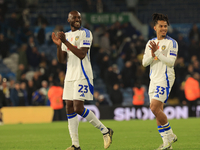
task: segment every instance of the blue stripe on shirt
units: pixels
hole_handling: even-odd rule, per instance
[[[90,36],[90,31],[88,29],[84,28],[81,29],[84,30],[86,34],[86,37],[89,38]]]
[[[165,72],[167,84],[166,91],[166,95],[167,97],[165,101],[163,102],[166,103],[168,99],[170,86],[167,72],[167,65],[166,67],[166,71]]]
[[[83,45],[90,45],[90,43],[83,43]]]
[[[170,53],[170,55],[177,56],[176,54],[172,53]]]
[[[173,44],[173,48],[176,48],[176,41],[172,38],[168,36],[167,35],[167,39],[172,40]]]
[[[81,62],[81,67],[84,75],[88,83],[89,87],[89,89],[92,95],[93,95],[94,91],[94,87],[93,86],[90,82],[88,77],[83,66],[82,59]]]

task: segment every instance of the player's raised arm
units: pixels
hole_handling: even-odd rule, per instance
[[[143,66],[146,67],[152,63],[154,59],[154,57],[149,47],[148,46],[149,41],[146,45],[145,51],[143,56],[142,63]]]
[[[177,42],[173,42],[173,44],[171,41],[170,46],[170,50],[168,52],[167,56],[165,56],[159,51],[155,51],[154,53],[158,58],[158,59],[168,66],[169,67],[173,67],[177,56],[178,50],[178,46]]]
[[[57,45],[57,57],[59,62],[61,63],[65,63],[66,57],[67,57],[67,53],[64,51],[62,51],[61,46],[62,43],[60,39],[56,36],[54,32],[52,32],[52,38],[53,42]]]
[[[65,33],[64,32],[60,32],[58,33],[58,37],[69,49],[69,50],[82,60],[83,59],[84,59],[87,53],[89,48],[87,47],[82,47],[79,49],[75,47],[69,42],[67,41],[65,37]]]

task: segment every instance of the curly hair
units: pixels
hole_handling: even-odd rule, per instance
[[[158,20],[166,21],[169,26],[169,23],[168,16],[160,13],[155,13],[152,15],[152,19],[155,27],[156,23],[157,25]]]

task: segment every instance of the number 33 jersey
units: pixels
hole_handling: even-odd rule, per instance
[[[170,37],[168,36],[165,37],[165,38],[161,40],[157,40],[157,38],[155,38],[151,40],[149,40],[146,46],[145,51],[142,62],[143,66],[145,67],[149,65],[150,65],[150,74],[149,74],[151,81],[153,81],[155,83],[166,81],[169,79],[175,79],[174,66],[175,61],[177,56],[178,50],[178,45],[176,41]],[[155,53],[154,51],[155,57],[152,57],[151,48],[150,50],[149,43],[150,41],[154,41],[157,44],[159,42],[158,49]]]

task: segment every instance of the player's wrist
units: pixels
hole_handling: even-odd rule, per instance
[[[157,56],[161,53],[157,50],[157,51],[154,52],[154,55]]]
[[[61,43],[60,45],[55,45],[58,47],[56,48],[61,48]]]

